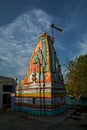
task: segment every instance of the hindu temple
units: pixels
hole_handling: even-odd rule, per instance
[[[23,80],[22,80],[21,84],[18,84],[16,88],[16,92],[15,109],[17,111],[21,111],[35,115],[49,116],[53,116],[63,112],[66,110],[66,105],[65,98],[66,94],[64,84],[63,76],[61,70],[61,66],[57,57],[56,51],[54,47],[54,43],[52,38],[46,33],[45,33],[40,36],[39,37],[37,42],[32,53],[26,73]]]

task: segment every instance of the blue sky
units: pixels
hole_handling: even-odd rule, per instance
[[[71,60],[73,60],[80,55],[86,54],[87,52],[87,0],[0,0],[0,75],[13,77],[17,77],[18,79],[22,79],[24,76],[29,63],[29,59],[33,50],[34,46],[36,43],[39,35],[43,33],[45,30],[50,36],[51,34],[51,30],[50,25],[53,23],[64,30],[64,34],[63,35],[59,32],[55,30],[54,31],[55,42],[54,44],[60,63],[62,66],[62,72],[65,73],[65,69],[64,65],[66,64],[66,59]]]

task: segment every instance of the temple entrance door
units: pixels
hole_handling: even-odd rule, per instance
[[[10,109],[11,109],[11,93],[13,86],[11,85],[3,85],[3,110],[6,111]]]
[[[4,93],[3,96],[3,110],[6,111],[10,109],[11,107],[11,94],[9,93]]]

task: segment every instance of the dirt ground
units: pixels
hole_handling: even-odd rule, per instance
[[[85,108],[75,108],[75,112],[66,118],[60,123],[59,124],[56,120],[55,124],[54,122],[49,122],[45,120],[41,120],[40,118],[38,119],[39,118],[34,118],[34,115],[32,119],[30,116],[26,116],[26,114],[19,112],[12,111],[4,112],[0,112],[0,130],[25,130],[23,129],[30,130],[28,129],[33,130],[87,130],[87,109]]]
[[[60,130],[87,130],[87,108],[77,108],[75,112],[69,117],[63,121],[62,126],[60,125],[61,126],[57,129]]]

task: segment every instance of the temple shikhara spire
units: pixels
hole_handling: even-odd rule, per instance
[[[21,85],[19,84],[16,89],[16,105],[15,109],[18,111],[22,111],[33,114],[47,116],[51,116],[56,115],[65,111],[66,109],[66,105],[65,98],[66,94],[64,84],[63,76],[61,70],[61,66],[57,57],[57,56],[52,39],[52,37],[45,33],[40,36],[39,37],[37,42],[33,51],[30,59],[28,68],[27,69],[26,74],[23,80]]]

